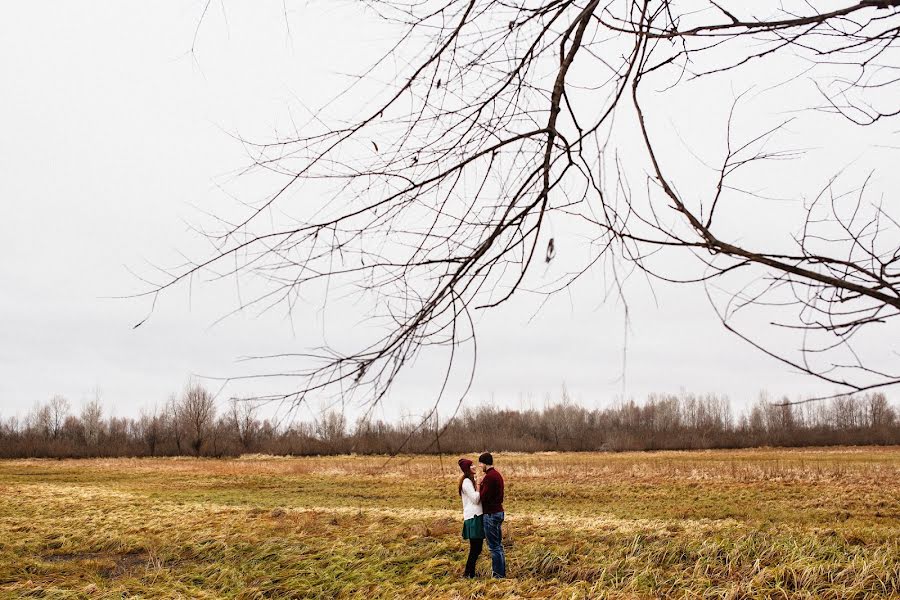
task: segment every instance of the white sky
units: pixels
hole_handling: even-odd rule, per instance
[[[164,298],[150,322],[133,331],[148,309],[147,302],[107,299],[140,291],[142,285],[125,267],[147,273],[147,263],[174,264],[177,250],[202,250],[202,242],[187,227],[203,217],[193,206],[209,209],[226,199],[224,193],[264,195],[232,175],[248,163],[245,152],[229,133],[265,140],[283,123],[290,105],[319,106],[344,80],[334,73],[358,72],[389,38],[348,2],[288,3],[287,21],[280,1],[213,3],[197,37],[196,54],[189,53],[204,2],[32,2],[11,3],[0,23],[0,373],[0,417],[22,412],[55,394],[66,395],[76,406],[99,388],[105,402],[117,415],[132,415],[180,390],[191,374],[227,376],[246,371],[234,362],[239,356],[304,350],[321,343],[321,324],[312,310],[294,315],[294,329],[283,314],[241,315],[213,326],[214,321],[234,307],[234,299],[199,287]],[[538,301],[524,294],[501,312],[481,319],[478,375],[468,402],[542,405],[548,393],[557,398],[564,382],[575,399],[589,407],[609,405],[622,391],[623,311],[615,299],[603,304],[601,278],[589,276],[567,295],[556,297],[529,323]],[[727,394],[740,409],[762,390],[793,396],[834,390],[791,371],[728,334],[718,323],[701,290],[656,285],[656,302],[646,286],[634,285],[630,299],[631,313],[625,394],[639,399],[651,392],[695,391]],[[404,378],[380,414],[388,417],[419,412],[431,403],[435,362],[425,359]],[[266,381],[229,386],[224,395],[269,391]],[[577,251],[579,239],[558,234],[558,256]],[[748,223],[731,224],[738,231]]]

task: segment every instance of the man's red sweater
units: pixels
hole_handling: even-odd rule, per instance
[[[484,475],[480,483],[479,489],[483,512],[485,514],[491,514],[505,512],[502,504],[504,496],[504,481],[501,475],[495,468],[490,468]]]

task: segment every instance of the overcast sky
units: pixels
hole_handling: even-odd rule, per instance
[[[298,352],[323,342],[315,314],[295,314],[294,327],[283,313],[243,314],[214,325],[218,318],[233,308],[233,301],[199,289],[166,297],[146,325],[133,329],[149,310],[147,301],[115,299],[144,289],[131,271],[148,273],[148,264],[171,264],[180,252],[201,249],[203,243],[188,227],[228,194],[255,193],[233,175],[247,164],[247,154],[231,133],[255,139],[271,136],[290,105],[318,106],[343,83],[339,73],[358,72],[387,39],[375,22],[346,3],[290,3],[286,16],[281,2],[213,3],[190,53],[204,2],[31,2],[6,5],[0,28],[0,377],[0,417],[20,413],[58,393],[67,396],[76,407],[98,390],[116,415],[132,415],[180,390],[192,375],[225,377],[247,371],[236,358],[272,352]],[[538,301],[524,295],[498,314],[481,319],[478,373],[467,402],[542,405],[548,394],[557,399],[564,384],[574,399],[590,407],[609,405],[623,394],[640,399],[652,392],[711,392],[729,396],[740,409],[764,390],[793,397],[834,390],[791,371],[727,333],[716,320],[701,289],[633,287],[624,387],[622,383],[624,335],[623,307],[614,297],[602,303],[603,280],[589,276],[575,288],[551,301],[532,319]],[[419,412],[430,404],[433,372],[426,358],[399,385],[380,414],[388,417]],[[222,395],[266,393],[270,383],[257,381],[231,385]],[[580,240],[559,235],[560,257]]]

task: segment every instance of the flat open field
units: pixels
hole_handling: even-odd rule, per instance
[[[506,533],[510,579],[497,582],[484,577],[473,583],[460,579],[465,554],[453,458],[419,457],[389,460],[380,457],[198,459],[139,459],[0,462],[0,598],[152,597],[228,598],[656,598],[900,598],[900,448],[723,451],[605,454],[496,455],[496,464],[507,480]],[[490,569],[486,551],[478,567],[484,576]]]

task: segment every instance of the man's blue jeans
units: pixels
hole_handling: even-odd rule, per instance
[[[493,576],[497,578],[506,578],[506,567],[505,556],[502,541],[502,525],[504,518],[504,512],[490,514],[484,514],[483,519],[484,530],[487,543],[491,555]]]

